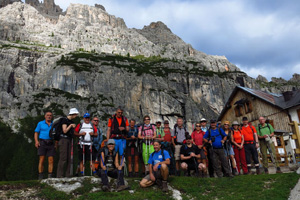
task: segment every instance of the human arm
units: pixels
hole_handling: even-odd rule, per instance
[[[36,131],[34,134],[35,143],[35,147],[37,148],[41,145],[40,144],[38,140],[38,134]]]
[[[105,162],[104,152],[101,152],[101,159],[100,157],[101,160],[100,165],[101,169],[106,170],[106,167],[103,162]]]

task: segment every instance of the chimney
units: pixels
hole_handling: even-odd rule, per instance
[[[285,91],[287,92],[283,92],[282,94],[284,98],[285,102],[291,100],[293,96],[293,92],[291,91]]]

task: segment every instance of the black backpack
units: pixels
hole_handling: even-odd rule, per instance
[[[49,137],[54,140],[58,140],[57,141],[60,139],[60,135],[63,133],[62,126],[62,120],[66,117],[61,117],[56,119],[55,119],[52,124],[51,128],[49,132]]]

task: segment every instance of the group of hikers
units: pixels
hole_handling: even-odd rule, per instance
[[[110,190],[108,176],[117,179],[117,190],[120,191],[128,188],[124,182],[124,165],[128,172],[128,177],[143,177],[140,183],[140,187],[147,187],[156,184],[164,191],[168,191],[167,182],[169,175],[179,176],[183,175],[188,176],[194,175],[200,177],[231,177],[242,174],[261,174],[259,166],[258,147],[262,155],[262,161],[265,173],[268,173],[268,149],[276,168],[276,173],[282,173],[279,164],[274,157],[275,148],[271,139],[274,135],[274,130],[271,124],[267,123],[265,117],[260,117],[258,128],[250,124],[246,116],[242,118],[242,125],[236,121],[231,122],[227,121],[222,124],[213,119],[210,120],[209,127],[207,119],[203,118],[194,125],[191,135],[185,126],[182,118],[178,118],[176,124],[171,129],[168,120],[162,122],[158,121],[153,125],[149,116],[144,116],[143,123],[138,125],[134,119],[128,120],[123,114],[123,109],[118,107],[115,114],[108,121],[106,136],[99,127],[99,120],[97,116],[91,117],[89,113],[83,114],[83,121],[77,125],[72,121],[80,114],[76,108],[71,108],[68,115],[53,122],[53,115],[51,111],[45,112],[45,120],[38,123],[34,133],[35,145],[38,149],[39,161],[38,169],[39,173],[39,180],[43,179],[44,159],[48,157],[48,178],[53,178],[53,158],[59,148],[59,158],[56,177],[73,177],[73,139],[78,138],[77,146],[79,163],[77,167],[78,176],[84,176],[86,160],[90,162],[91,174],[101,178],[104,192]],[[257,171],[252,172],[252,160]]]

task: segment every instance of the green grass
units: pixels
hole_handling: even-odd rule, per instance
[[[284,174],[276,174],[252,176],[237,176],[233,178],[207,178],[205,179],[193,177],[169,177],[169,184],[174,188],[180,191],[183,199],[195,199],[208,200],[212,199],[225,200],[238,200],[242,199],[253,200],[257,199],[262,200],[272,199],[273,200],[283,200],[288,199],[291,189],[294,188],[300,176],[295,173],[288,173]],[[94,192],[90,192],[94,187],[99,189],[102,185],[90,183],[87,179],[83,183],[84,186],[74,191],[70,194],[58,191],[51,187],[45,184],[41,184],[37,181],[24,181],[0,182],[0,190],[6,186],[10,186],[12,188],[7,194],[8,196],[18,192],[13,190],[16,189],[36,188],[37,192],[34,196],[43,199],[86,199],[91,200],[95,199],[116,200],[127,200],[150,199],[172,199],[172,192],[163,193],[163,192],[155,186],[147,188],[140,188],[139,183],[140,179],[133,179],[131,178],[127,180],[134,193],[132,195],[128,190],[120,192],[104,192],[100,191]]]

